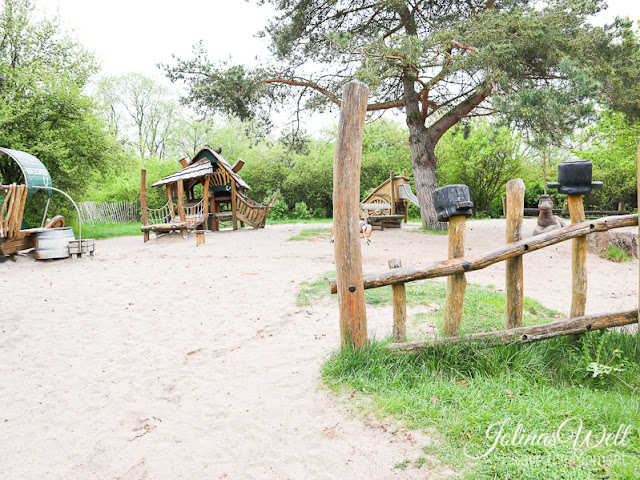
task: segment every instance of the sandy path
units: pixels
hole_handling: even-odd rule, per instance
[[[166,236],[143,245],[141,237],[97,241],[95,259],[37,262],[30,256],[0,263],[0,478],[15,479],[144,479],[429,478],[426,469],[399,470],[393,466],[406,458],[416,458],[425,439],[381,424],[367,425],[351,416],[329,393],[318,389],[319,366],[338,344],[337,308],[328,301],[312,307],[295,307],[295,294],[301,282],[333,269],[333,247],[327,242],[290,242],[286,239],[309,225],[282,225],[255,231],[208,233],[204,246],[196,247],[194,237]],[[570,299],[570,242],[525,256],[525,294],[566,313]],[[447,237],[411,233],[406,226],[400,231],[374,232],[373,244],[362,248],[365,272],[386,269],[389,257],[400,257],[406,266],[445,258]],[[589,312],[634,308],[637,303],[638,264],[614,264],[589,254]],[[504,241],[503,221],[468,222],[470,253],[480,253]],[[468,275],[469,282],[504,288],[504,266],[498,265]],[[370,312],[370,330],[381,336],[389,333],[392,319]]]

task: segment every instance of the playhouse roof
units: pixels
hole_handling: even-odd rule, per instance
[[[237,184],[241,187],[250,190],[250,188],[242,178],[235,172],[230,164],[218,153],[206,145],[190,162],[188,166],[179,171],[168,176],[152,184],[152,186],[160,186],[176,182],[193,178],[204,177],[210,175],[214,172],[213,164],[216,164],[234,178]]]

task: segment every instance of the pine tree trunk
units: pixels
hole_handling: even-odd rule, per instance
[[[412,163],[417,195],[421,207],[420,210],[423,227],[434,229],[443,230],[447,230],[447,224],[442,222],[437,222],[437,215],[433,204],[432,193],[438,186],[436,176],[436,170],[437,160],[435,156],[435,145],[432,145],[427,130],[417,137],[411,143]]]
[[[424,119],[421,113],[420,106],[414,84],[413,79],[405,76],[404,83],[404,99],[406,107],[406,120],[409,131],[409,141],[416,192],[420,205],[420,211],[423,227],[441,230],[447,230],[447,223],[438,222],[436,212],[433,204],[432,193],[437,188],[436,171],[437,160],[435,154],[435,146],[441,135],[426,128]]]

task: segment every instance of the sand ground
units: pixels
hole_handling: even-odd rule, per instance
[[[443,472],[393,467],[404,459],[418,457],[428,437],[416,432],[403,431],[384,421],[362,421],[350,413],[346,403],[320,387],[320,364],[339,345],[337,305],[326,300],[309,307],[296,307],[295,296],[300,283],[334,269],[333,245],[326,241],[287,241],[309,225],[279,225],[256,231],[206,233],[206,244],[197,247],[195,237],[165,236],[144,244],[140,236],[97,241],[95,257],[76,260],[35,261],[32,254],[0,263],[0,479],[244,479],[433,478]],[[404,225],[403,229],[374,232],[371,245],[362,245],[364,271],[386,270],[389,258],[400,258],[405,266],[445,259],[448,237],[410,232],[416,225]],[[567,314],[571,299],[570,241],[524,256],[525,294]],[[635,308],[638,301],[638,261],[616,264],[588,254],[589,313]],[[468,221],[467,246],[472,256],[504,243],[504,220]],[[468,282],[504,288],[504,264],[467,274]],[[370,335],[389,336],[392,320],[389,309],[368,309]],[[534,220],[525,220],[525,233],[533,230]]]

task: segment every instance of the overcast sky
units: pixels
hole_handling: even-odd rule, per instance
[[[36,4],[50,14],[57,14],[66,29],[73,30],[80,43],[93,52],[101,63],[103,75],[120,75],[133,72],[142,73],[168,84],[161,70],[156,67],[158,63],[172,63],[172,54],[182,58],[191,58],[192,45],[202,40],[211,60],[223,60],[231,57],[237,63],[252,63],[256,57],[264,57],[268,54],[267,39],[254,37],[275,13],[271,5],[257,6],[257,0],[153,0],[39,0]],[[636,21],[640,20],[640,0],[608,0],[609,8],[602,20],[607,21],[617,16],[629,16]],[[308,126],[317,130],[315,123],[324,124],[326,119],[314,118]],[[337,122],[338,113],[334,113],[329,120]]]
[[[98,1],[84,0],[42,0],[38,3],[51,13],[58,12],[60,19],[67,28],[74,30],[79,41],[94,53],[102,63],[104,75],[115,75],[136,72],[160,78],[162,74],[155,65],[160,62],[171,63],[171,54],[189,58],[194,44],[202,40],[212,59],[225,59],[231,56],[237,63],[249,63],[256,56],[264,56],[267,52],[267,40],[253,37],[274,13],[271,5],[257,6],[255,0],[248,2],[244,0],[120,0]],[[640,21],[640,0],[609,0],[608,18],[612,18],[616,15],[627,16]]]

